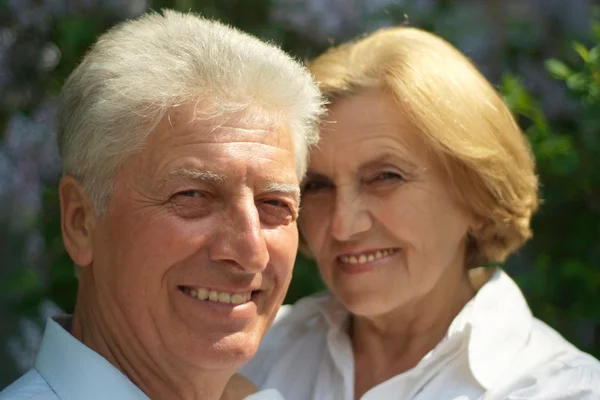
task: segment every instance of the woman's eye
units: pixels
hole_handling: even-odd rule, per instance
[[[373,182],[384,181],[397,180],[401,180],[403,179],[401,175],[395,172],[388,171],[384,171],[376,175],[372,180]]]
[[[329,189],[332,187],[331,183],[324,181],[319,181],[315,180],[313,181],[308,181],[303,185],[302,190],[303,193],[307,193],[318,192],[324,190]]]

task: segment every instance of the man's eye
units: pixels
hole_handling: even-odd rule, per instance
[[[211,210],[213,202],[210,194],[200,190],[186,190],[175,193],[170,199],[170,203],[174,211],[179,215],[186,218],[198,218],[207,215]]]
[[[296,213],[290,205],[286,201],[275,199],[262,200],[259,206],[259,208],[261,215],[261,220],[268,225],[286,225],[292,222],[296,219]]]
[[[265,200],[264,202],[265,204],[269,204],[278,207],[284,207],[288,208],[288,207],[287,203],[281,200],[273,199],[269,200]]]
[[[199,191],[195,190],[184,190],[186,191],[179,192],[176,194],[177,196],[190,197],[192,198],[197,197],[202,197],[202,195]]]

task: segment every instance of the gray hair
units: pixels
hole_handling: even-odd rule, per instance
[[[139,150],[144,140],[171,108],[189,102],[210,103],[215,117],[257,106],[275,111],[291,133],[294,143],[298,178],[302,180],[307,168],[309,147],[317,142],[319,117],[324,113],[323,100],[317,86],[304,67],[276,46],[269,44],[229,26],[194,15],[165,10],[160,14],[154,12],[116,26],[101,36],[66,82],[61,95],[58,122],[59,146],[63,164],[63,174],[76,177],[93,201],[97,213],[105,212],[106,203],[112,192],[114,174],[125,158]]]

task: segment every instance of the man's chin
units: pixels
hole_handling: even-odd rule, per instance
[[[252,359],[256,353],[262,337],[262,333],[254,332],[237,332],[237,333],[226,335],[209,342],[205,340],[194,342],[192,346],[180,349],[183,353],[183,357],[187,358],[191,364],[193,364],[200,368],[217,370],[219,369],[238,368]]]

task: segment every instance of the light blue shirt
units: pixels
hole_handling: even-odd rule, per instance
[[[0,393],[0,400],[93,400],[122,399],[149,400],[147,396],[124,375],[103,357],[86,346],[70,334],[63,326],[69,326],[71,318],[61,318],[56,320],[48,319],[41,345],[33,368],[23,376]]]
[[[48,319],[41,345],[33,368],[19,379],[5,389],[0,394],[0,400],[150,400],[145,394],[123,374],[103,357],[86,346],[74,337],[65,329],[71,324],[71,317],[66,318]],[[276,390],[265,390],[250,396],[245,400],[283,400]]]

